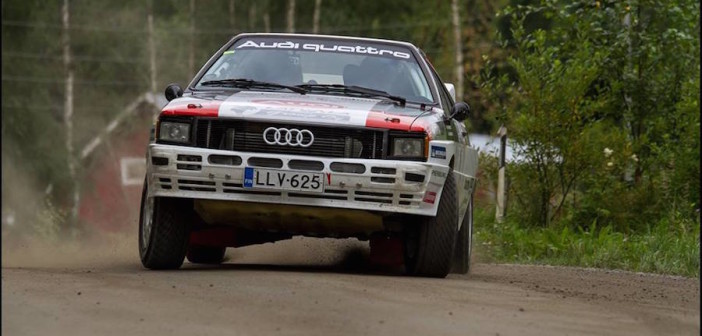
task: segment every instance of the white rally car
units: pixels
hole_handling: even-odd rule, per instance
[[[466,273],[470,265],[472,230],[472,196],[476,182],[477,152],[469,144],[464,122],[470,110],[465,102],[456,103],[452,85],[443,83],[422,51],[410,43],[375,39],[295,34],[242,34],[233,38],[211,57],[184,91],[174,83],[165,90],[168,103],[159,115],[147,153],[148,166],[141,203],[139,248],[142,264],[149,269],[179,269],[185,258],[194,263],[222,263],[226,248],[273,242],[299,235],[314,237],[356,238],[370,241],[372,262],[403,265],[408,274],[444,278],[449,272]]]

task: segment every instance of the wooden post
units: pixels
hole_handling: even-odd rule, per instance
[[[77,224],[80,195],[79,185],[76,176],[76,167],[74,155],[73,140],[73,124],[72,120],[73,114],[73,101],[74,73],[71,55],[70,44],[69,0],[64,0],[62,8],[62,25],[63,37],[62,41],[63,53],[63,64],[66,72],[65,87],[64,112],[63,119],[66,130],[66,140],[65,144],[67,153],[67,163],[69,175],[73,184],[73,194],[72,207],[70,215],[71,225],[75,226]]]
[[[496,220],[499,224],[503,221],[505,212],[505,174],[506,152],[507,130],[503,124],[498,131],[498,135],[500,136],[499,167],[498,176],[498,182],[496,200]]]
[[[319,32],[319,24],[320,18],[321,6],[322,0],[316,0],[315,3],[314,11],[313,16],[313,29],[312,33],[314,34],[318,34]]]
[[[464,89],[464,78],[463,80],[464,70],[462,48],[462,43],[460,19],[459,11],[458,0],[452,0],[451,4],[452,12],[452,18],[454,37],[455,59],[456,93],[456,101],[463,101]]]
[[[290,33],[294,33],[295,31],[295,0],[288,0],[287,24],[287,32]]]

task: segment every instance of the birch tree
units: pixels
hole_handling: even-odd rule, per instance
[[[313,34],[318,34],[319,32],[319,24],[322,0],[315,0],[315,4],[313,18]]]
[[[287,32],[290,33],[294,33],[295,31],[295,0],[288,0],[287,22]]]
[[[71,217],[72,224],[76,223],[77,219],[79,200],[79,186],[76,182],[76,170],[74,157],[73,134],[73,96],[74,76],[70,44],[70,33],[69,0],[64,0],[62,8],[62,19],[63,37],[62,41],[63,53],[63,63],[66,74],[65,83],[64,115],[63,116],[65,126],[66,138],[65,143],[67,154],[67,164],[70,178],[73,182],[73,195]]]
[[[194,48],[195,32],[195,0],[190,0],[190,4],[189,21],[190,19],[189,33],[190,37],[189,42],[188,67],[188,78],[194,74],[194,52],[195,46]]]
[[[249,12],[248,27],[250,32],[254,31],[254,29],[256,26],[256,18],[257,8],[256,3],[253,3],[249,8]]]
[[[464,77],[463,79],[464,71],[462,45],[461,28],[459,11],[458,0],[452,0],[451,7],[454,38],[455,60],[456,94],[456,100],[459,101],[463,99],[464,89]]]
[[[229,12],[229,26],[232,30],[235,26],[235,0],[229,0],[229,8],[228,6]]]

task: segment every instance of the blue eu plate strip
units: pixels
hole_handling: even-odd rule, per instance
[[[253,186],[254,172],[254,168],[249,167],[245,167],[244,178],[243,186],[246,188],[252,188]]]

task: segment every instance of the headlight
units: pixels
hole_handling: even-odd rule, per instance
[[[393,156],[402,157],[424,157],[424,139],[418,138],[394,138],[393,141]]]
[[[185,123],[173,122],[164,121],[160,123],[159,134],[159,140],[186,143],[190,143],[190,124]]]

